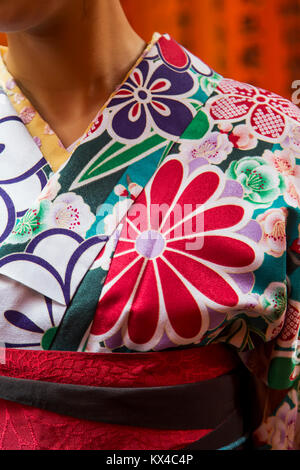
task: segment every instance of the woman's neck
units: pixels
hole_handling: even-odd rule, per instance
[[[8,51],[5,59],[7,67],[21,89],[44,119],[53,129],[61,139],[64,145],[68,146],[81,135],[97,112],[134,63],[145,47],[144,41],[133,31],[124,14],[118,0],[86,0],[84,11],[82,0],[72,0],[66,8],[70,11],[63,11],[47,24],[41,25],[30,30],[8,34]]]

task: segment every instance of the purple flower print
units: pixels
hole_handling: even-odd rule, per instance
[[[192,105],[186,97],[192,96],[196,88],[196,82],[188,72],[180,73],[173,70],[164,65],[160,65],[153,70],[153,65],[143,61],[133,72],[108,105],[113,113],[111,124],[111,129],[117,138],[129,139],[145,138],[152,128],[159,134],[169,139],[180,136],[189,124],[196,112]]]

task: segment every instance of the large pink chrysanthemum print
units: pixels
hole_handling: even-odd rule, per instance
[[[211,117],[217,121],[221,121],[228,120],[232,122],[238,122],[246,118],[248,125],[260,139],[276,143],[282,138],[284,138],[288,129],[288,120],[292,119],[300,123],[300,111],[298,107],[287,100],[274,93],[246,84],[229,79],[223,79],[216,90],[219,94],[211,99],[207,104]]]
[[[240,309],[248,304],[248,294],[254,283],[253,271],[260,266],[263,256],[258,244],[262,234],[259,225],[251,218],[253,210],[250,204],[243,200],[243,189],[239,183],[227,180],[223,172],[218,168],[205,163],[192,171],[190,166],[184,166],[181,160],[171,156],[156,173],[127,214],[116,250],[101,296],[91,329],[87,350],[94,350],[99,341],[106,341],[121,335],[123,344],[132,349],[142,351],[199,342],[210,327],[210,316],[216,313],[224,318],[229,309]]]

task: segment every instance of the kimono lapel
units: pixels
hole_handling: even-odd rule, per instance
[[[2,89],[0,91],[0,200],[0,244],[5,242],[15,225],[17,218],[21,218],[33,204],[36,199],[47,182],[47,163],[34,141],[26,129],[22,121],[12,106],[8,98]]]
[[[51,169],[9,103],[5,95],[0,95],[1,105],[0,135],[4,137],[0,149],[4,157],[1,169],[0,195],[2,200],[1,223],[0,274],[30,288],[65,307],[69,305],[81,282],[97,256],[112,236],[126,213],[160,164],[179,139],[200,139],[209,129],[210,125],[205,113],[201,109],[221,79],[198,59],[188,53],[167,35],[160,38],[146,53],[106,105],[104,110],[88,130],[84,139],[61,169],[49,177]]]

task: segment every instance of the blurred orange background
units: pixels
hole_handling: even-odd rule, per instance
[[[168,33],[192,52],[200,57],[221,75],[254,84],[278,93],[290,99],[293,93],[292,84],[295,80],[300,80],[300,0],[121,0],[129,20],[137,32],[147,41],[151,38],[153,32]],[[0,33],[0,43],[5,44],[5,35]]]
[[[148,41],[154,30],[163,33],[167,32],[188,49],[200,57],[219,73],[225,76],[257,85],[278,93],[290,99],[293,93],[292,84],[295,80],[300,80],[300,0],[121,0],[131,23],[139,34]]]

